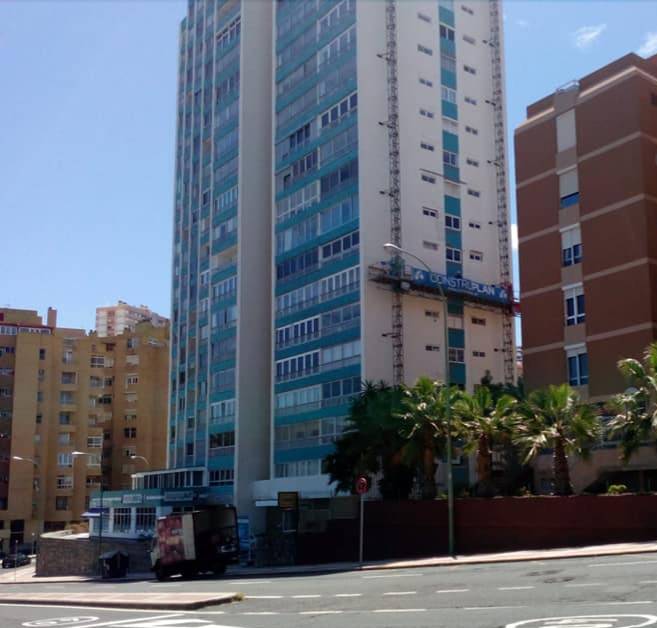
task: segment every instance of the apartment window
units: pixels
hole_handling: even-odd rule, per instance
[[[62,432],[64,433],[58,433],[58,443],[64,445],[70,444],[71,440],[71,434],[67,432]]]
[[[446,101],[452,103],[457,103],[457,97],[456,90],[445,86],[441,86],[441,98]]]
[[[580,324],[585,322],[585,304],[583,286],[579,285],[565,289],[564,293],[566,320],[566,325],[569,326]]]
[[[460,263],[462,260],[462,255],[461,250],[449,247],[446,247],[446,260],[448,261]]]
[[[155,507],[136,507],[136,531],[152,531],[155,529],[156,515],[156,511]]]
[[[451,152],[452,151],[443,150],[443,165],[453,167],[458,167],[458,157],[457,153]]]
[[[579,225],[573,228],[565,230],[561,232],[562,250],[562,266],[568,266],[580,263],[582,260],[582,255],[581,232],[580,226]]]
[[[74,396],[73,392],[69,391],[60,391],[60,404],[73,404],[74,402]]]
[[[41,424],[43,419],[42,418],[42,414],[37,414],[36,417],[36,424]]]
[[[87,466],[100,466],[101,462],[101,454],[94,454],[86,456],[87,460]]]
[[[76,382],[76,373],[74,372],[62,372],[61,377],[61,383],[65,385],[75,384]]]
[[[476,350],[472,352],[473,357],[479,357],[481,358],[486,357],[486,353],[482,351],[478,351]]]
[[[70,413],[60,413],[59,416],[59,424],[62,425],[70,425],[71,423],[71,417]]]
[[[471,320],[472,324],[475,325],[485,326],[486,324],[486,319],[484,318],[472,317]]]
[[[124,421],[129,422],[135,421],[137,419],[137,415],[135,414],[128,414],[124,415]]]
[[[421,180],[428,183],[435,184],[436,182],[436,177],[433,176],[423,172],[421,174]]]
[[[44,394],[43,391],[37,391],[37,402],[43,402],[44,398]]]
[[[103,368],[105,365],[105,360],[104,356],[91,356],[90,361],[90,366],[93,368]]]
[[[436,352],[440,351],[440,347],[439,345],[427,344],[429,345],[425,345],[425,350],[427,351]]]
[[[467,194],[476,198],[479,198],[481,195],[480,191],[468,188],[467,193]]]
[[[234,469],[220,469],[216,470],[209,470],[209,482],[210,486],[228,486],[233,485],[234,481]]]
[[[186,455],[189,456],[193,456],[194,454],[194,443],[186,443]]]
[[[11,388],[5,387],[0,387],[0,397],[9,397],[13,394]]]
[[[481,223],[480,223],[476,221],[469,221],[469,227],[475,229],[481,229]]]
[[[39,360],[45,360],[46,358],[46,349],[39,349]]]
[[[476,75],[476,69],[473,67],[468,65],[464,65],[463,68],[466,73],[469,73],[473,75]]]
[[[424,141],[420,143],[421,148],[425,150],[433,152],[435,149],[434,145]]]
[[[472,37],[468,35],[463,35],[463,40],[468,43],[474,45],[476,42],[475,38]]]
[[[128,447],[123,448],[123,454],[125,458],[131,458],[136,455],[136,447],[132,446]]]
[[[461,5],[461,7],[462,11],[463,11],[470,15],[474,15],[474,11],[470,8],[464,5]]]
[[[419,111],[420,115],[429,119],[433,119],[435,115],[432,111],[422,108],[420,108]]]
[[[479,167],[479,161],[473,159],[468,157],[466,160],[467,165],[474,167]]]
[[[440,37],[449,41],[454,42],[455,38],[455,31],[447,26],[441,24],[439,29],[440,31]]]
[[[133,374],[131,375],[126,376],[126,385],[135,385],[139,383],[139,379],[137,374]]]
[[[464,99],[465,102],[472,105],[477,105],[477,100],[471,97],[467,96],[465,96]]]
[[[419,79],[420,84],[421,84],[428,87],[433,87],[433,82],[425,78],[421,77]]]
[[[424,248],[429,250],[436,251],[438,250],[438,244],[434,242],[427,241],[423,241],[423,246]]]
[[[479,251],[471,250],[469,254],[470,261],[471,260],[481,262],[483,259],[483,253]]]
[[[456,59],[452,56],[443,52],[442,51],[440,59],[441,61],[440,63],[441,69],[452,73],[456,73]]]
[[[69,489],[73,488],[73,476],[57,476],[56,481],[56,485],[57,489]]]
[[[454,134],[458,134],[458,123],[450,118],[444,117],[443,116],[442,121],[443,130],[447,131]]]
[[[466,125],[465,128],[466,132],[471,134],[474,135],[478,135],[478,131],[476,128],[469,126]]]
[[[126,427],[128,428],[124,428],[124,437],[128,439],[133,439],[137,437],[137,431],[136,427]]]
[[[449,363],[464,363],[464,350],[461,348],[457,348],[449,347]]]
[[[579,190],[578,173],[577,168],[573,168],[559,175],[560,203],[560,208],[566,208],[579,202]]]
[[[113,515],[113,532],[126,532],[130,531],[131,526],[132,512],[132,508],[114,508]]]
[[[67,452],[59,452],[57,458],[58,466],[63,467],[73,467],[73,457],[71,453]]]
[[[102,447],[103,438],[100,434],[96,436],[88,436],[87,439],[87,447],[90,448],[98,448]]]
[[[69,501],[67,496],[57,496],[55,499],[55,510],[60,511],[65,511],[69,510],[69,504],[68,506]]]
[[[425,316],[430,318],[437,319],[440,317],[440,312],[435,310],[425,310]]]
[[[431,23],[432,22],[431,17],[423,13],[419,12],[417,14],[418,19],[427,23]]]
[[[438,218],[438,211],[434,209],[425,207],[423,207],[422,210],[423,215],[434,218]]]
[[[588,355],[585,348],[580,348],[567,350],[567,361],[569,385],[574,386],[582,386],[588,384],[589,375],[588,362]]]
[[[575,110],[571,109],[556,117],[557,149],[560,152],[566,150],[575,146],[576,142],[576,129]]]
[[[427,47],[420,44],[419,45],[418,43],[417,48],[418,51],[428,55],[431,56],[433,55],[433,50]]]
[[[228,431],[230,432],[225,432],[213,434],[209,434],[209,449],[214,449],[232,447],[235,445],[235,431]]]
[[[451,215],[445,214],[445,225],[446,229],[457,231],[461,231],[461,221],[459,217]]]

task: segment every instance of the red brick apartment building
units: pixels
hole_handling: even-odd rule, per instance
[[[527,106],[527,118],[515,131],[515,142],[524,372],[527,389],[568,381],[591,401],[602,401],[625,387],[615,365],[622,357],[639,357],[647,345],[657,339],[657,55],[645,59],[631,53]]]

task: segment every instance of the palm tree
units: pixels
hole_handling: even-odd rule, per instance
[[[402,395],[401,389],[388,386],[385,382],[374,383],[365,382],[362,392],[352,403],[343,433],[336,442],[335,451],[326,458],[327,467],[331,480],[337,482],[338,491],[353,492],[355,480],[358,476],[382,473],[382,477],[379,482],[379,488],[383,497],[400,499],[407,498],[411,490],[413,474],[412,469],[403,463],[401,452],[407,440],[401,435],[402,422],[399,415]]]
[[[625,392],[615,397],[610,405],[616,414],[609,424],[611,434],[621,437],[621,455],[624,463],[628,462],[631,457],[645,441],[657,441],[657,343],[653,343],[646,350],[642,361],[634,359],[625,359],[618,362],[618,368],[630,386]]]
[[[438,453],[442,451],[447,435],[447,405],[454,402],[461,392],[456,389],[449,389],[443,385],[426,377],[420,377],[413,387],[405,388],[402,403],[404,424],[403,422],[402,433],[408,440],[403,452],[405,460],[418,465],[421,470],[422,499],[434,499],[438,493],[435,478],[437,466],[435,460]]]
[[[568,455],[576,454],[585,459],[589,458],[590,450],[597,440],[599,432],[599,418],[590,405],[580,403],[579,395],[567,383],[557,386],[550,386],[546,389],[533,391],[519,407],[519,415],[515,425],[515,442],[527,452],[525,461],[529,461],[545,449],[553,448],[553,470],[555,494],[560,495],[570,495],[573,491],[570,479]]]
[[[464,452],[469,453],[476,451],[476,464],[478,481],[476,491],[480,496],[491,496],[496,492],[492,480],[492,445],[500,443],[511,435],[514,414],[518,402],[511,395],[505,394],[495,399],[489,386],[481,385],[471,395],[464,392],[454,406],[455,415],[459,418],[461,429],[461,435],[465,442]]]

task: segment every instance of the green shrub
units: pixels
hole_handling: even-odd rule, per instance
[[[628,487],[624,484],[613,484],[608,486],[607,491],[607,495],[616,495],[628,492]]]

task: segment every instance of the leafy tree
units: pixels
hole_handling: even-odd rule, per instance
[[[408,440],[403,450],[403,456],[409,465],[414,465],[421,469],[422,499],[434,499],[438,493],[435,478],[437,467],[435,460],[438,454],[443,451],[448,432],[447,417],[448,404],[453,404],[461,393],[455,388],[450,389],[426,377],[420,377],[414,386],[404,388],[403,409],[403,424],[402,433]],[[458,432],[452,425],[452,436],[456,436]]]
[[[454,411],[459,420],[461,429],[461,436],[465,443],[464,452],[469,453],[476,452],[476,465],[478,481],[476,488],[476,494],[480,496],[492,496],[496,493],[492,475],[492,449],[494,444],[500,444],[508,439],[511,435],[515,410],[517,405],[517,400],[509,394],[503,394],[495,398],[490,388],[485,385],[480,385],[472,394],[462,393],[460,399],[454,404]]]
[[[553,469],[555,494],[560,495],[570,495],[573,491],[570,479],[568,454],[576,454],[585,459],[589,458],[591,448],[596,442],[599,432],[599,418],[590,405],[580,403],[579,395],[567,383],[557,386],[550,386],[546,389],[533,391],[524,403],[519,405],[519,418],[515,425],[515,442],[527,452],[526,461],[530,460],[544,450],[549,448],[553,449]]]
[[[618,362],[618,368],[630,386],[625,392],[618,395],[612,400],[610,407],[616,414],[609,424],[611,434],[620,437],[621,457],[626,464],[645,441],[654,441],[657,446],[657,343],[653,343],[647,348],[642,361],[634,359],[624,359]]]
[[[412,487],[413,469],[404,463],[402,452],[407,440],[401,435],[402,423],[400,416],[402,393],[401,389],[391,387],[382,382],[377,383],[366,382],[361,393],[352,403],[343,433],[337,441],[335,451],[326,458],[327,469],[331,480],[337,482],[338,491],[353,492],[356,478],[361,475],[375,475],[381,472],[382,476],[379,482],[379,489],[384,499],[407,499]]]

